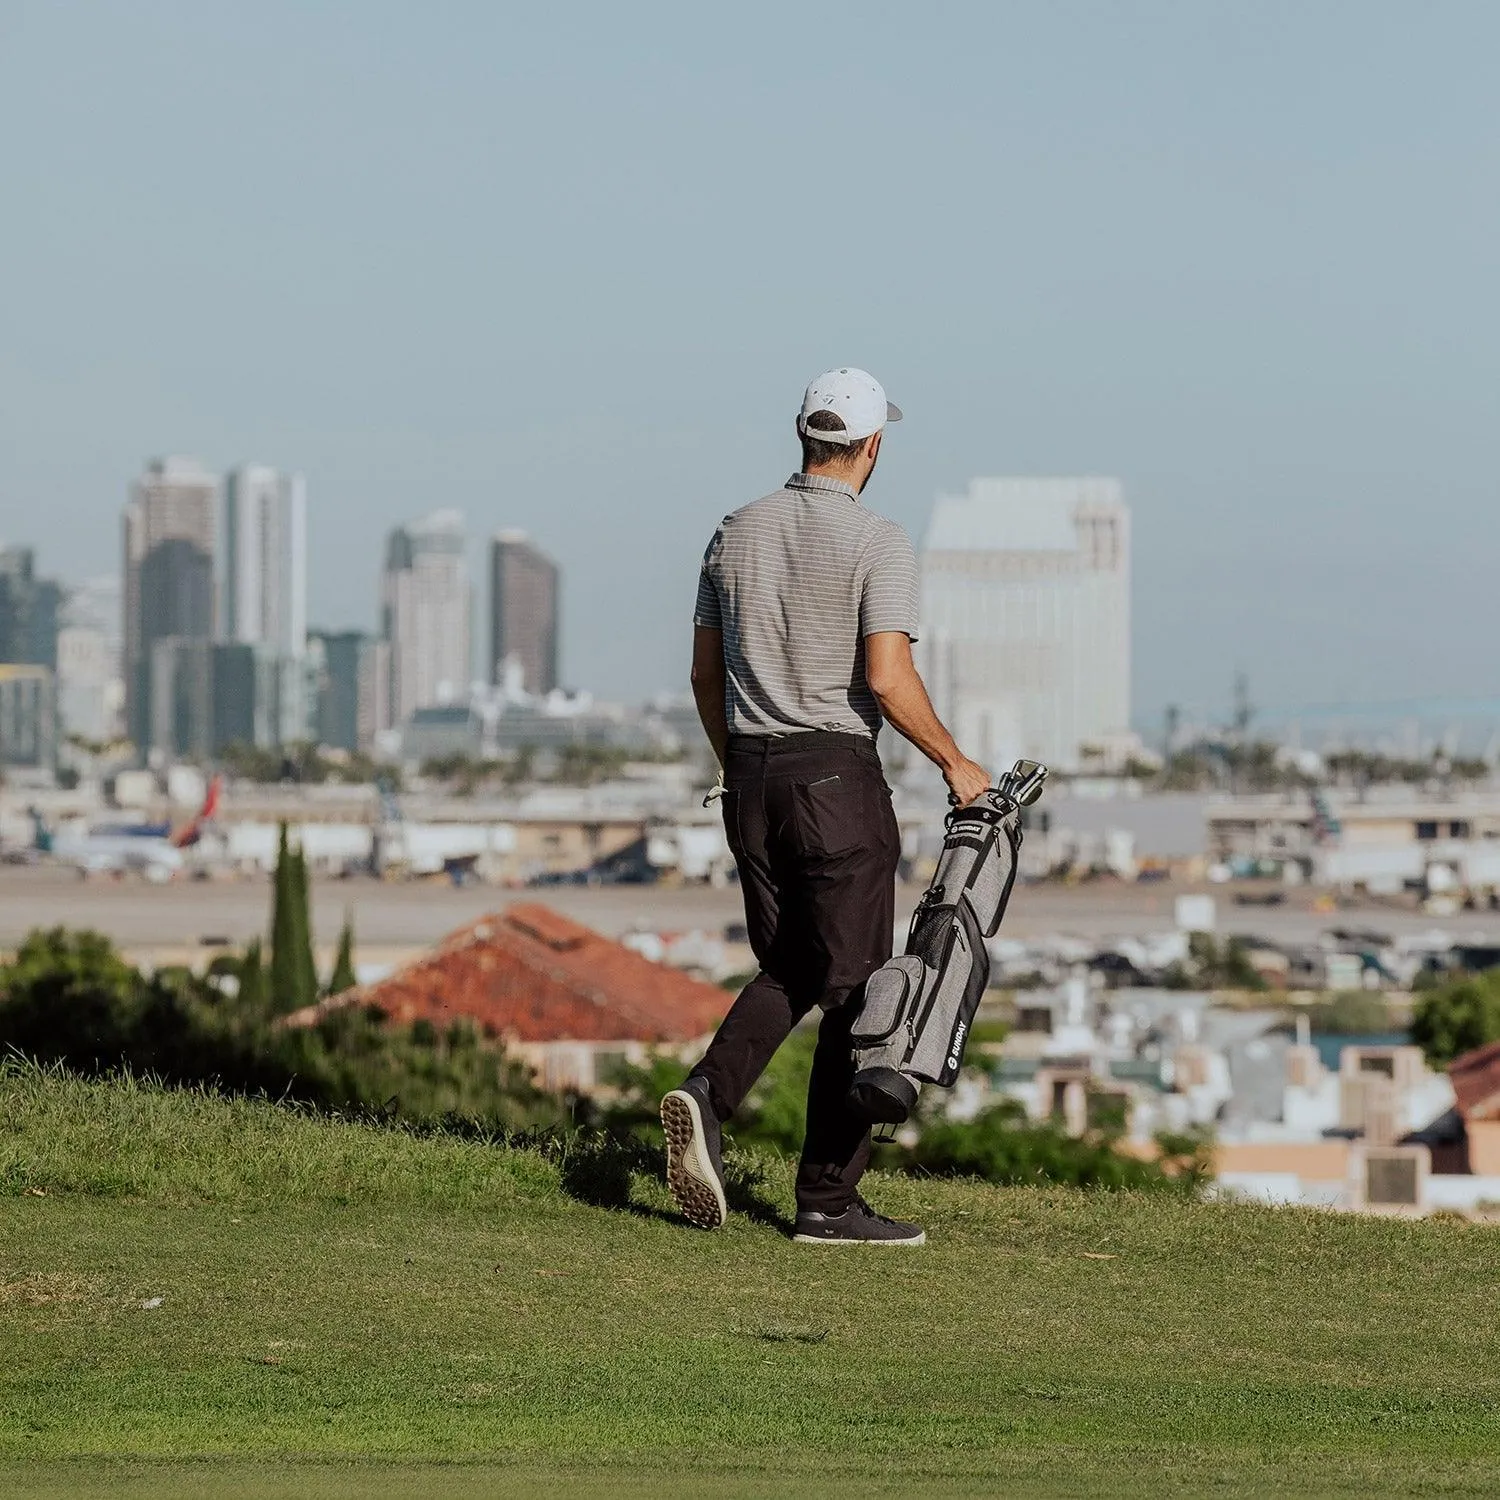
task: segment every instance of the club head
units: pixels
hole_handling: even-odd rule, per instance
[[[1048,768],[1040,762],[1022,759],[1015,762],[1014,766],[1000,780],[1000,790],[1010,797],[1020,806],[1028,806],[1034,804],[1042,794],[1048,774]]]

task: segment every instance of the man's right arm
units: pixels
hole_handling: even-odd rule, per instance
[[[698,625],[694,630],[691,686],[699,717],[720,766],[726,766],[729,734],[725,693],[727,677],[723,652],[723,635],[721,630]]]
[[[914,662],[909,635],[901,631],[881,631],[864,637],[866,678],[885,719],[942,771],[946,783],[961,806],[974,800],[992,785],[988,771],[964,755],[937,715]]]

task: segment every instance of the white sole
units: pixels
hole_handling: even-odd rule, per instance
[[[703,1122],[698,1100],[685,1090],[673,1090],[662,1098],[660,1113],[667,1147],[667,1183],[673,1199],[689,1222],[703,1229],[718,1229],[727,1220],[727,1205],[722,1186],[703,1149]]]
[[[873,1246],[912,1247],[921,1246],[926,1243],[925,1230],[914,1237],[898,1239],[856,1239],[824,1237],[799,1233],[793,1236],[793,1243],[812,1244],[827,1246]]]

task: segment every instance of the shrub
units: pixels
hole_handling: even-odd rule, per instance
[[[1440,1070],[1462,1053],[1500,1039],[1500,970],[1492,969],[1483,974],[1456,979],[1422,992],[1415,1002],[1411,1031],[1412,1040],[1422,1048],[1430,1065]]]

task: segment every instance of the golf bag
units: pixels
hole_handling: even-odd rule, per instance
[[[851,1029],[856,1071],[849,1094],[850,1108],[873,1124],[897,1125],[908,1119],[924,1082],[950,1088],[957,1080],[969,1031],[988,982],[989,960],[985,940],[997,932],[1013,888],[1022,836],[1021,809],[1040,797],[1048,770],[1037,762],[1020,761],[972,804],[951,810],[935,875],[914,914],[904,954],[895,957],[869,977],[861,1010]]]

